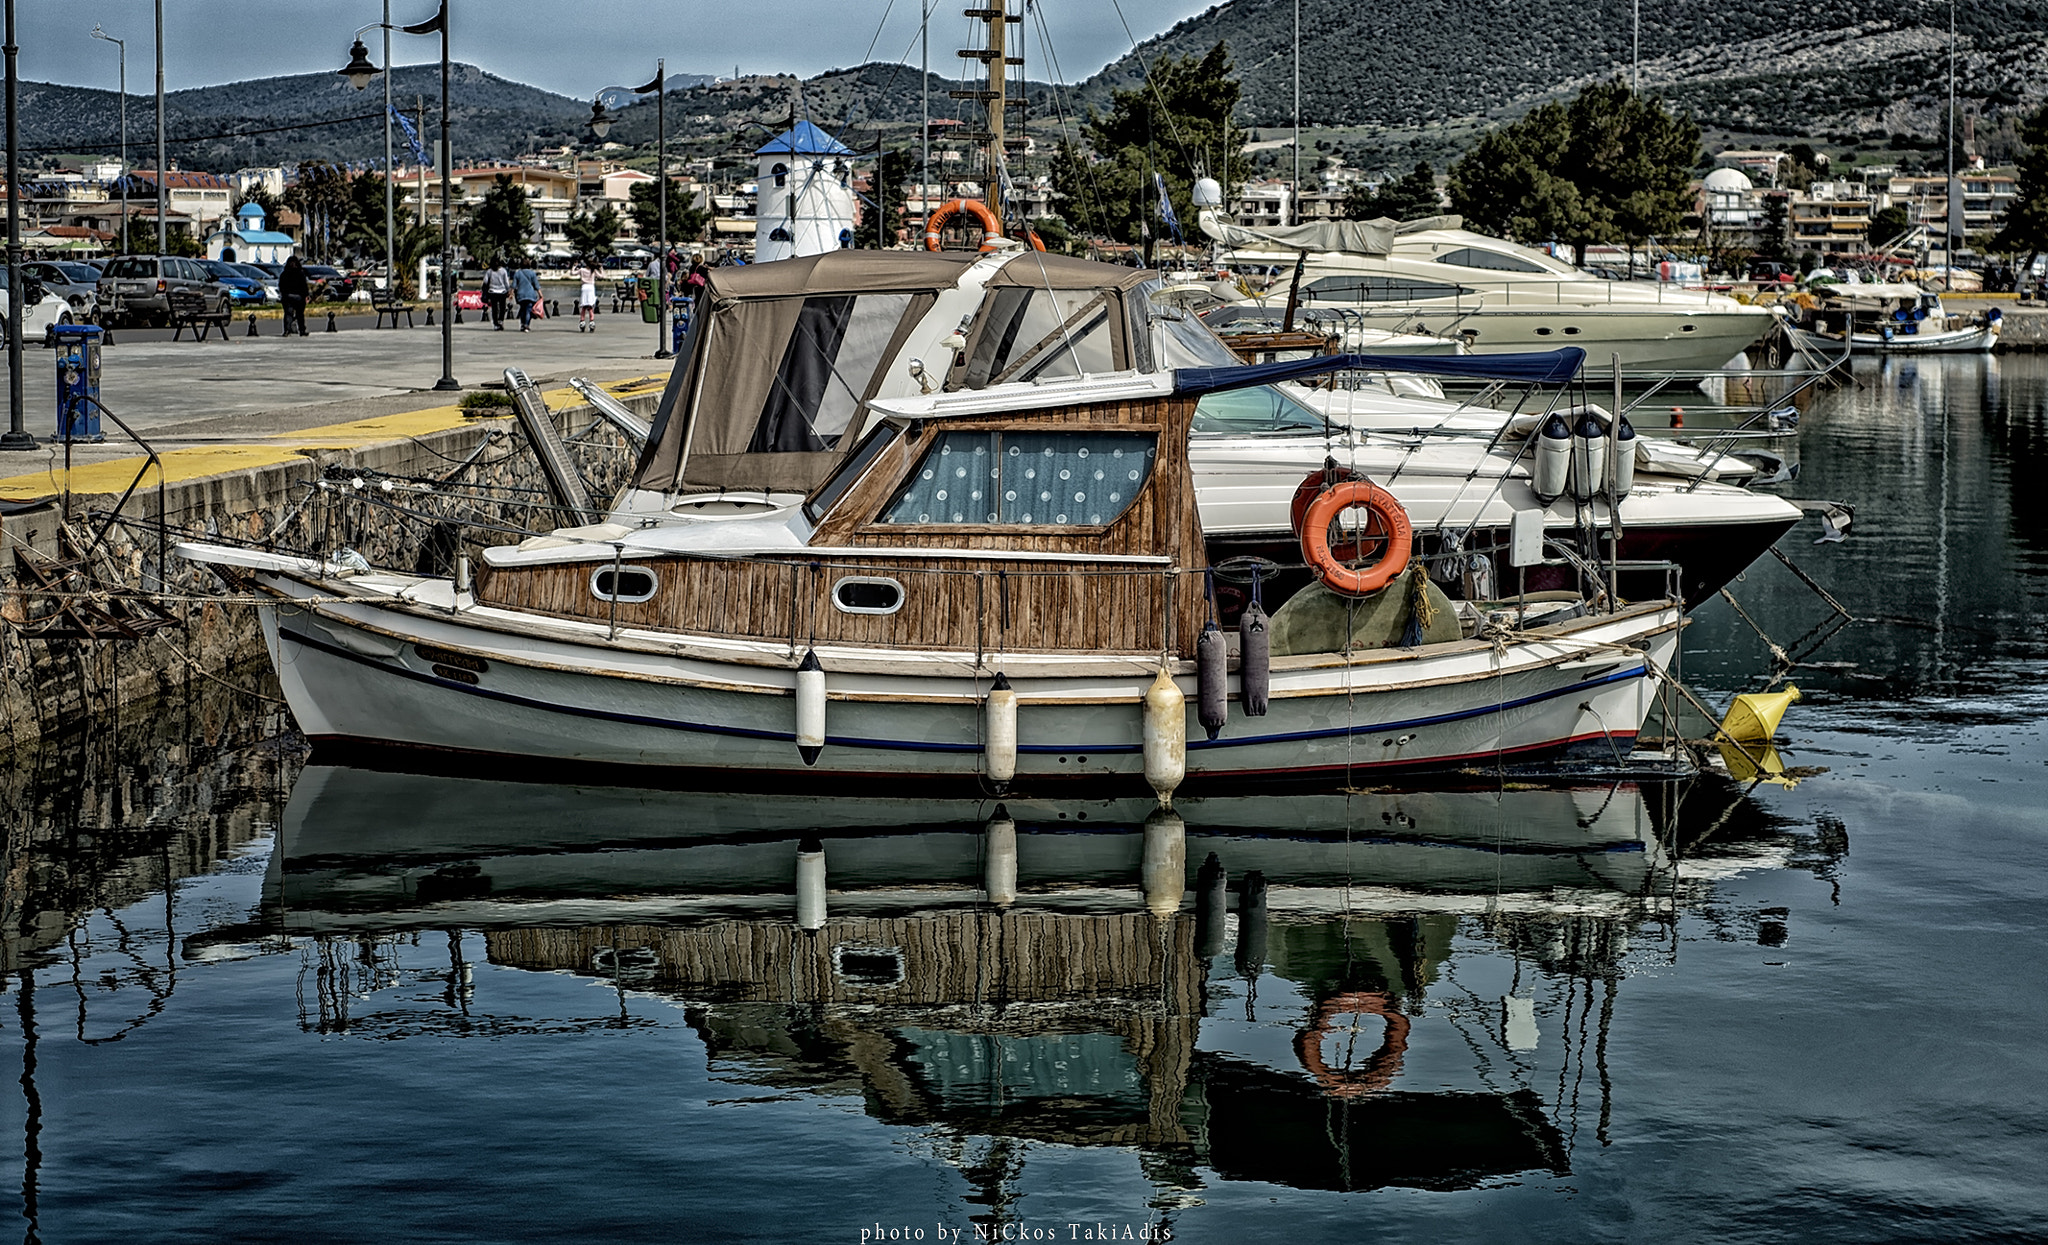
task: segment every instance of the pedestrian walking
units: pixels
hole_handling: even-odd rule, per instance
[[[492,323],[495,330],[502,332],[508,298],[512,290],[512,277],[501,257],[494,257],[485,275],[483,283],[483,293],[490,312]]]
[[[585,258],[575,273],[580,285],[578,298],[579,332],[595,332],[595,319],[597,308],[597,286],[598,274],[593,260]]]
[[[283,308],[284,336],[292,335],[295,325],[299,336],[307,335],[305,315],[309,294],[309,281],[302,262],[295,253],[287,260],[279,277],[279,297]]]
[[[512,289],[519,310],[520,332],[529,332],[535,309],[541,298],[540,280],[537,271],[528,263],[513,274]]]

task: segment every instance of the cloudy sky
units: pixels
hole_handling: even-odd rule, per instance
[[[655,57],[666,56],[670,73],[796,72],[807,75],[872,59],[916,61],[919,0],[459,0],[452,0],[455,58],[509,78],[582,98],[603,85],[647,80]],[[339,69],[354,26],[382,20],[384,0],[164,0],[166,85],[172,90],[280,74]],[[95,22],[127,42],[129,90],[136,95],[153,91],[153,0],[16,0],[22,78],[113,89],[117,72],[115,47],[88,37]],[[1077,81],[1130,48],[1116,5],[1106,0],[1036,0],[1027,49],[1031,77],[1045,75],[1039,19],[1067,80]],[[921,0],[931,8],[931,66],[938,73],[953,75],[967,24],[963,0]],[[1117,0],[1132,32],[1142,40],[1209,6],[1201,0]],[[431,62],[439,56],[434,39],[394,35],[394,58],[401,64]],[[389,0],[392,21],[404,25],[430,18],[438,0]],[[375,31],[366,40],[381,58]]]

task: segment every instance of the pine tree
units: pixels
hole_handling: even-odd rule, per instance
[[[2017,163],[2017,196],[2006,212],[2004,225],[1991,243],[1991,250],[2026,255],[2023,271],[2031,271],[2034,257],[2048,249],[2048,104],[2027,116],[2020,128],[2019,137],[2028,147]]]

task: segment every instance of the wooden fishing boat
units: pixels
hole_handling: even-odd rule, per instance
[[[1335,638],[1276,643],[1268,657],[1255,627],[1234,656],[1216,629],[1187,446],[1201,397],[1264,380],[1259,368],[1230,367],[1014,380],[970,390],[868,399],[869,428],[798,508],[732,511],[716,519],[595,525],[488,550],[472,581],[360,567],[358,559],[186,543],[179,551],[269,593],[264,630],[287,700],[308,736],[629,771],[710,774],[725,786],[788,787],[796,773],[846,787],[922,780],[980,790],[1084,785],[1170,794],[1185,779],[1353,783],[1365,775],[1590,754],[1622,761],[1676,651],[1681,616],[1676,602],[1451,602],[1413,571],[1365,601],[1307,589],[1275,611],[1272,635]],[[1399,624],[1364,637],[1352,619],[1370,611]],[[658,433],[647,454],[657,472],[665,441]],[[757,364],[774,379],[787,355]]]

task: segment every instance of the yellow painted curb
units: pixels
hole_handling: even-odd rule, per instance
[[[254,445],[204,447],[170,451],[160,456],[165,482],[178,482],[294,462],[304,457],[298,450]],[[77,466],[70,472],[69,491],[76,494],[119,494],[143,471],[142,488],[154,488],[159,479],[156,469],[144,470],[148,458],[139,456]],[[66,492],[63,469],[59,464],[46,472],[0,479],[0,501],[33,501]]]
[[[278,433],[258,442],[167,451],[160,456],[166,483],[178,483],[239,471],[291,462],[314,450],[347,450],[381,442],[414,438],[450,429],[509,419],[509,414],[471,417],[455,405],[447,405],[350,422]],[[81,465],[70,472],[70,492],[81,494],[120,493],[148,463],[145,455]],[[34,501],[65,492],[61,465],[49,471],[0,479],[0,501]],[[542,393],[550,411],[583,405],[582,395],[566,387]],[[649,377],[605,386],[614,393],[658,378]],[[141,487],[156,486],[156,470],[149,470]]]

